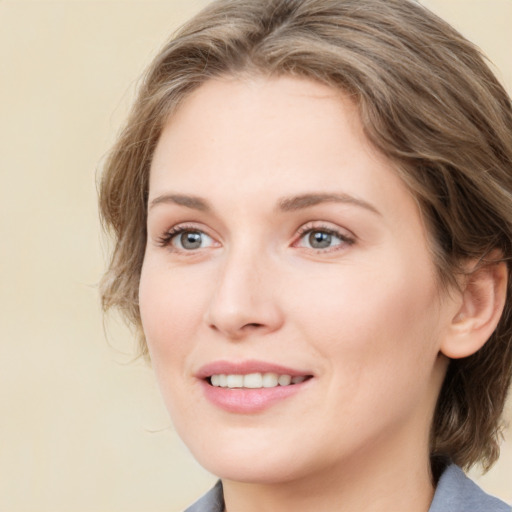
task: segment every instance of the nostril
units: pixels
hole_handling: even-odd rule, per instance
[[[262,327],[262,324],[256,323],[249,323],[244,326],[246,328],[250,328],[252,329]]]

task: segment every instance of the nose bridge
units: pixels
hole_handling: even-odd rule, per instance
[[[258,328],[261,332],[270,332],[278,328],[282,320],[278,304],[274,295],[272,264],[266,252],[252,240],[246,240],[234,245],[226,251],[222,267],[210,301],[206,320],[209,326],[229,337],[238,338]]]

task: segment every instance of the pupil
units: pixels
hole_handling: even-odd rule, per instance
[[[309,240],[311,247],[316,248],[325,248],[331,246],[331,235],[327,233],[323,232],[316,231],[309,234]]]
[[[200,247],[202,242],[201,238],[201,234],[196,232],[185,232],[187,233],[182,233],[180,242],[185,249],[196,249]]]

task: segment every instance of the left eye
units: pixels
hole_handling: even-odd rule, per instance
[[[203,232],[194,230],[185,230],[175,234],[171,239],[171,245],[177,249],[182,250],[189,251],[203,248],[211,246],[213,242],[212,238]]]
[[[348,240],[340,234],[330,230],[322,229],[311,229],[302,234],[300,241],[299,246],[315,249],[326,249],[340,245]]]

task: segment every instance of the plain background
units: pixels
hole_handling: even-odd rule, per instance
[[[141,361],[132,362],[135,349],[132,334],[114,318],[108,325],[109,337],[105,336],[96,286],[104,266],[107,245],[101,235],[96,204],[96,173],[126,114],[139,74],[168,36],[187,18],[205,4],[206,0],[124,1],[65,0],[55,1],[0,0],[0,275],[0,510],[7,512],[179,511],[210,486],[215,479],[198,467],[174,433],[160,399],[150,368]],[[482,47],[491,58],[508,90],[512,92],[512,0],[432,0],[424,2]],[[512,433],[509,429],[500,461],[479,483],[485,488],[512,503]]]

